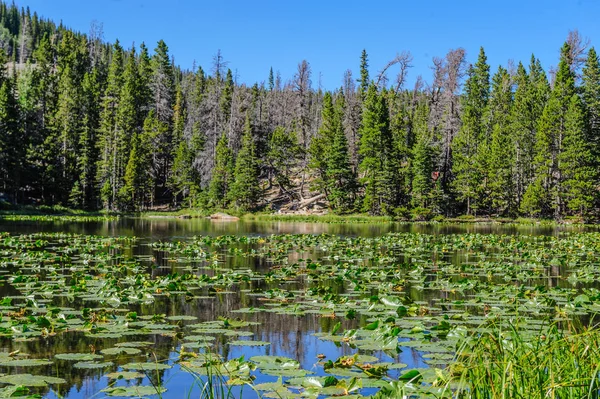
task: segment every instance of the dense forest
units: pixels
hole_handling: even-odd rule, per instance
[[[336,213],[363,212],[427,219],[436,215],[470,215],[596,218],[600,212],[600,65],[597,53],[574,30],[561,48],[558,66],[547,74],[535,56],[525,64],[501,66],[492,74],[483,47],[474,64],[468,64],[466,52],[460,47],[433,61],[431,83],[418,78],[413,88],[404,87],[412,58],[406,51],[395,57],[376,75],[369,70],[367,51],[357,54],[357,75],[348,70],[340,80],[344,85],[332,92],[313,89],[310,63],[301,60],[293,77],[286,81],[274,70],[265,71],[265,81],[250,85],[238,83],[219,50],[211,65],[184,70],[174,64],[166,43],[160,41],[152,51],[144,44],[126,49],[120,42],[105,43],[100,26],[93,24],[88,34],[81,34],[12,5],[0,3],[0,194],[3,204],[57,204],[75,208],[132,211],[166,206],[249,211],[289,209],[320,200]]]

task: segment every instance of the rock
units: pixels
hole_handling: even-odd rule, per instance
[[[228,221],[238,221],[239,219],[238,217],[219,212],[219,213],[212,214],[210,217],[211,220]]]

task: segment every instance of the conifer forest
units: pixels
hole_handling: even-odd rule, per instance
[[[335,213],[361,213],[419,217],[470,215],[476,216],[596,219],[600,214],[600,61],[592,44],[573,31],[557,47],[556,67],[543,66],[535,56],[491,70],[483,47],[478,54],[467,54],[459,45],[431,61],[431,76],[418,77],[408,88],[407,77],[413,56],[401,52],[378,72],[370,68],[367,48],[340,78],[340,87],[332,91],[315,88],[310,62],[301,59],[293,76],[282,77],[275,66],[266,72],[264,81],[253,84],[238,83],[222,52],[216,50],[212,65],[198,65],[188,71],[178,67],[165,41],[130,47],[121,42],[106,43],[98,26],[83,34],[38,16],[35,12],[4,3],[0,5],[0,189],[3,206],[46,204],[89,210],[140,211],[159,207],[274,211],[319,198]]]

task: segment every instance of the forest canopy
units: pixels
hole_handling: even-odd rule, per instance
[[[456,48],[433,60],[431,81],[418,77],[414,86],[405,88],[412,55],[401,52],[376,75],[370,70],[367,50],[357,55],[358,73],[346,70],[342,87],[332,91],[314,90],[310,62],[301,60],[293,77],[286,81],[273,68],[265,73],[265,81],[251,85],[237,82],[219,50],[212,64],[185,70],[175,64],[165,41],[159,41],[152,50],[145,44],[130,47],[104,41],[96,25],[85,35],[13,5],[0,3],[0,200],[6,206],[34,204],[60,205],[89,210],[137,211],[162,206],[249,211],[286,209],[318,198],[336,213],[361,212],[428,219],[436,215],[528,216],[560,219],[569,216],[596,218],[600,213],[600,63],[595,49],[575,31],[570,32],[561,48],[558,66],[547,73],[536,57],[491,71],[483,47],[471,64],[464,49]]]

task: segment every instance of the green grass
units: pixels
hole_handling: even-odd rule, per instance
[[[295,222],[335,223],[386,223],[395,222],[392,216],[373,216],[360,214],[342,215],[331,214],[319,215],[297,215],[263,214],[247,214],[243,216],[243,220],[260,221],[272,221]]]
[[[458,352],[457,362],[449,368],[455,397],[484,399],[507,398],[558,398],[565,399],[598,398],[600,394],[600,384],[598,380],[600,369],[600,331],[596,328],[585,328],[575,333],[561,330],[556,323],[536,331],[519,329],[512,325],[504,328],[496,326],[465,341]]]

